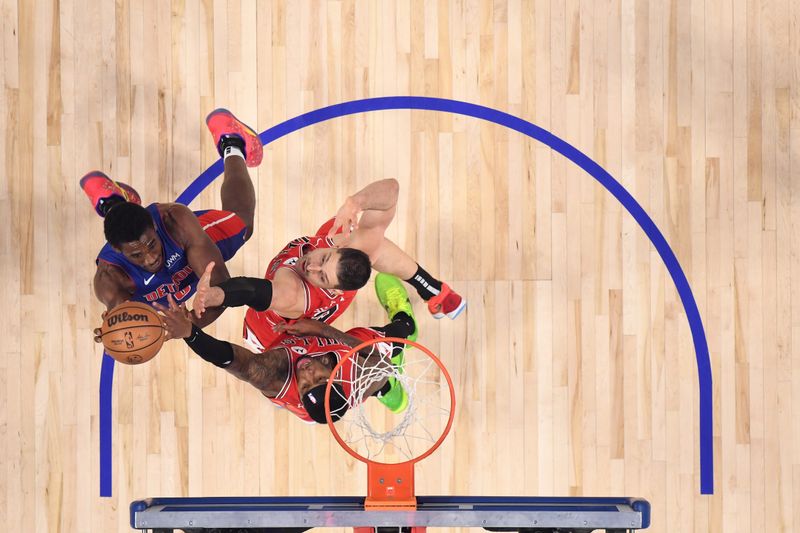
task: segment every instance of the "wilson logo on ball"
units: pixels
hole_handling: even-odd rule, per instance
[[[145,314],[131,314],[127,312],[123,312],[119,314],[115,315],[108,318],[108,326],[111,327],[118,323],[126,322],[131,321],[139,321],[148,322],[150,321],[149,317]]]

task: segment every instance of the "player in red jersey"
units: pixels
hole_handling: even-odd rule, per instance
[[[369,339],[387,337],[409,338],[416,330],[411,308],[405,291],[397,280],[400,289],[386,306],[391,322],[383,327],[355,328],[343,332],[318,320],[303,319],[275,326],[285,336],[269,350],[257,353],[240,346],[216,339],[205,333],[191,322],[191,317],[184,304],[180,306],[169,296],[169,307],[153,304],[164,316],[165,326],[169,338],[183,338],[189,347],[202,358],[252,385],[273,402],[308,422],[326,423],[324,396],[327,382],[334,367],[350,349]],[[331,413],[334,421],[339,419],[349,407],[346,399],[350,397],[351,387],[366,369],[395,364],[403,349],[403,344],[377,343],[377,350],[368,349],[344,363],[332,387],[335,393],[331,395]],[[391,404],[382,399],[392,391],[391,378],[385,378],[370,385],[363,397],[376,396],[394,412],[405,410],[408,401],[405,394],[396,397]]]
[[[347,309],[356,293],[369,279],[371,268],[396,276],[414,286],[436,319],[445,316],[454,318],[466,307],[466,301],[449,287],[429,274],[395,244],[383,236],[395,214],[399,189],[398,181],[386,178],[370,184],[346,200],[335,217],[320,228],[315,235],[292,240],[271,262],[263,280],[243,277],[233,278],[215,286],[210,286],[210,279],[204,275],[199,282],[194,305],[195,314],[202,315],[205,309],[222,305],[227,306],[250,305],[245,318],[244,335],[247,346],[256,351],[264,351],[279,342],[286,334],[275,327],[304,317],[330,323]]]

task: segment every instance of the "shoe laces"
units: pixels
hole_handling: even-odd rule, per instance
[[[391,309],[395,309],[402,305],[406,299],[402,289],[397,287],[393,287],[386,290],[387,302],[387,308]]]

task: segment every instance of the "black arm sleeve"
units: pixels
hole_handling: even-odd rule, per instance
[[[225,368],[233,362],[234,354],[232,345],[228,342],[219,340],[205,333],[193,324],[191,337],[184,339],[188,346],[198,355],[205,360],[221,368]]]
[[[268,309],[271,303],[272,295],[272,285],[271,281],[259,278],[243,277],[232,277],[217,286],[223,290],[225,295],[222,305],[228,307],[235,307],[247,305],[258,311],[264,311]]]
[[[383,332],[386,337],[408,338],[415,332],[416,326],[414,319],[406,313],[401,311],[395,314],[390,323],[380,327],[373,326],[372,329],[374,329]]]

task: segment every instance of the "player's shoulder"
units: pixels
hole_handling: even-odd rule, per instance
[[[168,203],[158,203],[154,204],[156,207],[163,220],[174,219],[182,219],[185,217],[190,217],[196,221],[196,217],[193,212],[185,204],[170,202]]]
[[[176,241],[184,246],[187,245],[202,228],[194,212],[184,205],[179,203],[160,203],[156,205],[165,229]]]

